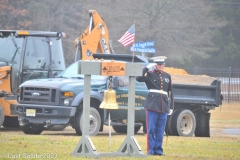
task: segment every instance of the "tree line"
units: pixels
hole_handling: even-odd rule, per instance
[[[88,10],[96,10],[106,22],[113,48],[116,53],[132,54],[129,47],[123,47],[117,40],[128,30],[131,25],[135,23],[135,42],[155,41],[156,54],[146,53],[144,54],[149,57],[164,55],[168,57],[167,66],[182,68],[183,67],[193,67],[197,66],[202,67],[233,67],[240,68],[240,36],[240,2],[237,0],[229,0],[226,2],[223,0],[162,0],[138,1],[139,0],[117,1],[108,0],[100,1],[73,0],[69,1],[61,0],[43,0],[39,1],[27,0],[0,0],[0,29],[17,29],[52,31],[61,31],[67,33],[67,38],[63,39],[63,47],[65,54],[66,65],[73,63],[75,52],[73,42],[76,37],[88,27],[89,21]],[[135,53],[140,55],[143,53]]]

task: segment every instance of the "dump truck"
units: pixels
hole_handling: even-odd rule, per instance
[[[75,62],[64,71],[56,79],[44,79],[25,81],[20,87],[20,94],[17,109],[20,124],[24,133],[29,134],[40,134],[43,130],[46,127],[58,124],[67,124],[73,127],[78,135],[81,135],[83,122],[82,115],[83,110],[84,82],[84,75],[78,74],[78,62]],[[221,92],[220,85],[221,83],[218,79],[206,76],[183,75],[170,73],[172,77],[174,98],[175,108],[173,114],[168,119],[168,124],[166,128],[167,135],[191,136],[210,137],[210,130],[209,125],[210,115],[209,111],[221,105]],[[96,135],[103,130],[103,126],[109,124],[108,117],[108,110],[99,108],[103,100],[104,92],[108,88],[109,80],[108,76],[91,75],[90,107],[89,126],[89,135],[92,136]],[[128,77],[124,76],[112,76],[112,87],[116,92],[116,99],[120,109],[110,111],[111,125],[117,133],[127,133],[127,118],[128,96]],[[141,126],[145,127],[145,115],[144,104],[148,91],[145,83],[136,82],[135,95],[135,128],[134,132],[136,133],[140,130]],[[128,62],[132,61],[132,55],[116,54],[94,54],[93,57],[99,59],[111,60],[111,59]],[[152,62],[145,57],[135,55],[134,62],[146,65]],[[165,69],[170,69],[166,67]]]
[[[209,124],[210,120],[210,115],[209,111],[214,109],[222,104],[221,87],[220,89],[221,81],[215,78],[207,76],[192,75],[184,74],[179,74],[177,69],[170,68],[166,67],[163,71],[168,70],[172,78],[173,91],[174,99],[174,104],[175,108],[171,116],[168,116],[167,125],[165,131],[167,135],[183,136],[187,136],[208,137],[210,136],[210,128]],[[136,105],[135,122],[139,125],[135,125],[135,132],[139,132],[138,131],[142,125],[145,132],[145,119],[144,102],[148,93],[145,83],[136,82],[136,86],[135,105]],[[117,111],[112,109],[111,116],[112,126],[115,131],[119,133],[127,133],[127,128],[126,124],[127,120],[127,111],[122,106],[122,110]],[[113,84],[118,84],[114,87],[117,93],[117,101],[119,105],[126,105],[127,98],[128,92],[128,84],[127,77],[117,77],[113,79]]]
[[[62,43],[61,39],[67,35],[63,32],[34,31],[26,30],[0,30],[0,128],[3,124],[4,127],[19,127],[19,123],[17,118],[16,109],[18,90],[19,85],[24,82],[31,79],[49,78],[54,77],[59,73],[65,69],[65,65],[64,56],[62,48]]]

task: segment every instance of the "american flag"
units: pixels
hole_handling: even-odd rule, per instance
[[[128,46],[134,43],[135,29],[134,23],[128,30],[118,41],[119,42],[123,44],[124,46]]]

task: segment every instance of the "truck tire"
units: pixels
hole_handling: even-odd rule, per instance
[[[45,130],[56,131],[61,131],[65,129],[68,125],[55,125],[51,127]]]
[[[95,108],[91,107],[90,107],[89,124],[89,136],[96,136],[98,133],[100,129],[101,123],[101,118],[99,113]],[[82,110],[78,112],[77,112],[75,116],[75,124],[74,122],[75,127],[74,127],[76,132],[78,135],[82,135],[83,120],[82,115]]]
[[[196,113],[196,125],[195,136],[198,137],[210,137],[210,128],[209,124],[210,120],[210,115],[211,115],[210,113],[206,113],[202,111],[200,111]]]
[[[144,121],[143,124],[143,133],[146,134],[147,134],[146,121]]]
[[[19,128],[19,124],[18,117],[10,117],[6,116],[4,121],[3,126],[6,128]]]
[[[0,128],[2,126],[5,118],[5,115],[2,107],[0,105]]]
[[[120,133],[127,133],[127,126],[125,125],[113,125],[112,127],[115,132]],[[134,132],[135,134],[140,130],[141,126],[135,126],[134,128]]]
[[[172,117],[169,116],[168,115],[167,120],[165,128],[165,134],[168,135],[172,135],[171,133],[170,126],[171,128],[170,122],[170,118]]]
[[[27,124],[23,126],[20,126],[21,130],[26,134],[32,134],[37,135],[41,133],[44,129],[44,126],[42,125],[31,124]]]
[[[194,115],[193,112],[187,109],[177,109],[172,116],[171,123],[171,130],[173,135],[186,136],[193,136],[193,135],[195,131],[196,125],[196,120]]]
[[[172,131],[172,127],[171,123],[172,119],[171,121],[172,117],[173,116],[168,116],[165,128],[165,134],[171,136],[173,136],[174,135]],[[175,135],[176,135],[176,134],[175,133]]]
[[[178,133],[176,133],[174,134],[172,130],[173,130],[173,125],[171,125],[172,123],[172,117],[174,116],[171,116],[178,110],[174,110],[172,114],[172,115],[168,115],[168,116],[165,128],[165,134],[167,135],[174,136],[178,136]]]

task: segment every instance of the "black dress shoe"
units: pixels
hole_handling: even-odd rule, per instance
[[[165,156],[165,154],[161,153],[163,154],[153,154],[156,155],[161,156]]]

